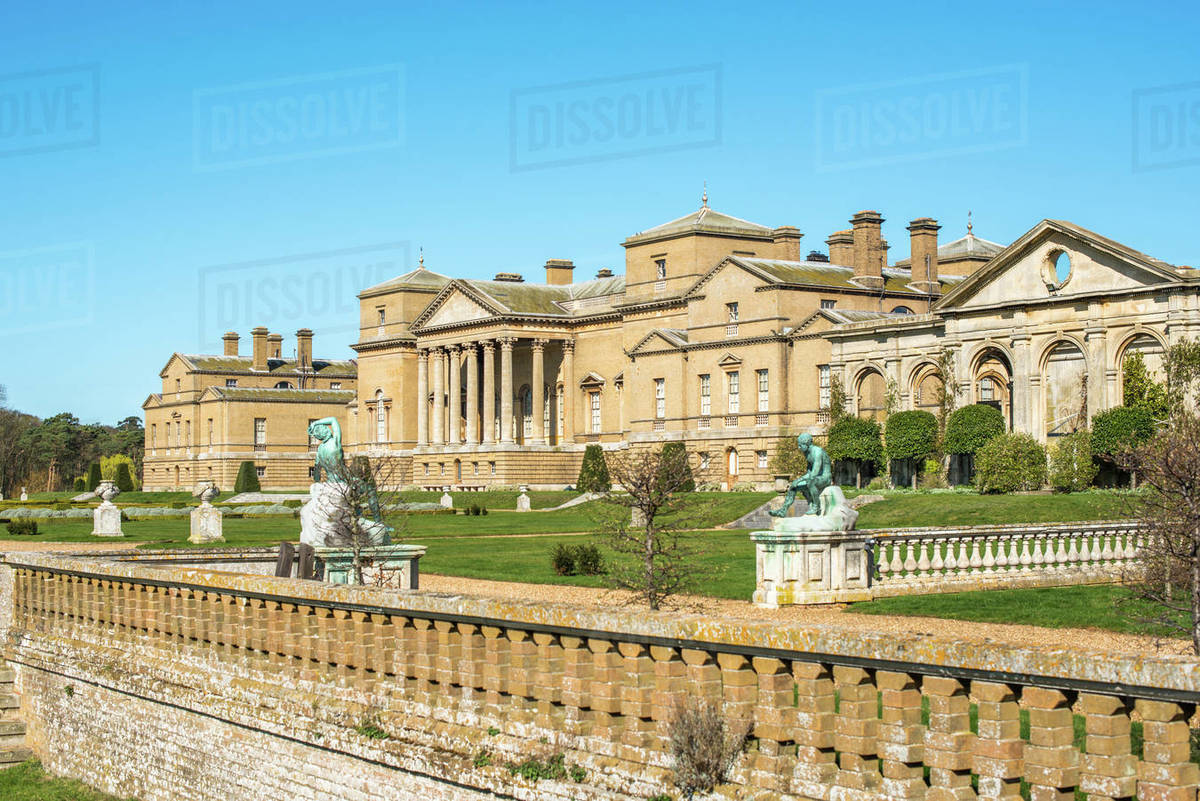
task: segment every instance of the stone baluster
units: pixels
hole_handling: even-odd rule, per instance
[[[1097,532],[1092,534],[1092,543],[1090,552],[1092,562],[1098,565],[1098,564],[1102,563],[1102,551],[1100,534]]]
[[[969,713],[970,703],[966,690],[960,681],[951,678],[927,676],[922,683],[922,692],[929,702],[929,721],[925,737],[924,763],[930,770],[927,801],[965,801],[976,797],[971,784],[974,736],[970,731]]]
[[[979,537],[971,537],[970,572],[978,572],[982,566],[982,559],[980,551],[980,543],[983,538]]]
[[[999,540],[995,535],[990,535],[983,538],[983,543],[982,568],[985,573],[994,573],[995,569],[996,561],[993,550],[999,548]]]
[[[1131,753],[1131,724],[1128,706],[1122,699],[1111,696],[1084,694],[1080,696],[1081,711],[1085,717],[1086,754],[1082,756],[1079,788],[1092,801],[1113,801],[1133,798],[1137,789],[1137,758]]]
[[[997,572],[1008,572],[1012,563],[1010,556],[1010,550],[1013,546],[1015,541],[1013,537],[1007,533],[996,536],[996,554],[995,565]]]
[[[876,675],[876,682],[881,694],[882,716],[878,733],[878,751],[883,763],[880,791],[889,799],[923,799],[927,791],[924,778],[924,746],[925,728],[922,724],[922,697],[915,677],[907,673],[880,671]]]
[[[654,688],[651,697],[651,716],[654,726],[656,747],[663,752],[670,752],[670,727],[675,715],[677,705],[689,690],[686,679],[687,667],[678,648],[660,646],[650,646],[650,655],[653,660],[654,678]]]
[[[1080,555],[1077,548],[1077,538],[1073,532],[1069,532],[1065,534],[1069,539],[1069,545],[1066,556],[1066,560],[1070,567],[1075,567],[1080,562]]]
[[[951,537],[944,540],[946,556],[944,561],[945,571],[945,576],[950,577],[958,574],[957,548],[959,539],[955,537]]]
[[[1114,533],[1114,542],[1113,555],[1114,561],[1118,562],[1125,561],[1126,555],[1124,547],[1125,535],[1123,531],[1117,530]]]
[[[756,786],[781,793],[787,792],[796,760],[790,749],[793,739],[794,724],[793,703],[793,682],[790,663],[778,659],[754,657],[753,668],[758,679],[757,700],[752,734],[758,741],[758,751],[753,765],[752,781]]]
[[[914,553],[920,542],[915,539],[910,539],[905,542],[906,555],[903,566],[905,572],[910,580],[915,578],[915,572],[917,568],[917,560]]]
[[[1081,564],[1087,566],[1091,566],[1092,558],[1091,552],[1089,546],[1089,537],[1085,532],[1079,537],[1080,543],[1080,547],[1079,556]]]
[[[1028,534],[1024,534],[1020,536],[1020,552],[1019,563],[1021,572],[1030,572],[1032,564],[1032,557],[1030,551],[1030,544],[1032,536]]]
[[[1105,529],[1102,534],[1102,538],[1103,546],[1101,556],[1105,563],[1111,563],[1114,557],[1112,546],[1112,541],[1114,533],[1111,529]]]
[[[897,578],[901,578],[904,571],[904,562],[901,557],[901,551],[907,548],[908,543],[904,540],[893,540],[891,543],[891,553],[890,572]]]
[[[971,570],[973,566],[968,555],[969,544],[968,538],[958,538],[958,551],[957,564],[958,566],[957,575],[962,576],[967,575]]]
[[[564,651],[564,673],[561,684],[562,688],[562,702],[566,708],[564,727],[567,733],[582,736],[590,735],[592,722],[594,718],[591,708],[591,697],[593,681],[593,654],[588,648],[586,640],[580,637],[564,636],[559,639]]]
[[[1164,801],[1189,801],[1197,797],[1197,787],[1200,782],[1200,766],[1190,760],[1190,732],[1188,722],[1195,710],[1193,705],[1184,706],[1180,704],[1139,699],[1134,707],[1142,719],[1144,739],[1142,760],[1139,766],[1137,793],[1139,799],[1160,799]]]
[[[1032,569],[1039,572],[1043,567],[1045,561],[1042,552],[1042,542],[1045,536],[1041,531],[1033,535],[1033,551],[1031,561]]]
[[[878,581],[881,583],[887,580],[892,571],[891,565],[887,552],[887,548],[896,546],[889,544],[888,540],[884,538],[875,540],[875,564],[878,574]]]
[[[1013,688],[1005,684],[975,681],[971,686],[971,694],[977,703],[978,731],[974,746],[974,764],[978,779],[978,797],[990,801],[1017,801],[1021,800],[1020,787],[1023,770],[1024,741],[1020,737],[1019,705]]]
[[[1070,697],[1058,690],[1026,686],[1021,699],[1029,713],[1030,739],[1025,749],[1025,776],[1030,785],[1031,797],[1045,801],[1074,801],[1075,789],[1079,782],[1079,753],[1074,744],[1074,728]]]
[[[836,786],[856,790],[869,796],[878,790],[881,778],[877,761],[878,741],[878,694],[871,674],[861,668],[845,666],[834,666],[834,679],[840,698],[840,707],[835,723],[835,747],[839,754],[839,771],[836,778]]]
[[[1056,566],[1060,569],[1065,569],[1069,567],[1068,556],[1066,549],[1066,542],[1068,535],[1062,531],[1056,532],[1057,542],[1057,552],[1055,556]]]
[[[943,557],[944,541],[936,538],[932,540],[932,558],[930,564],[930,568],[934,577],[940,577],[946,564]]]
[[[931,564],[929,557],[929,549],[933,544],[933,540],[928,538],[923,538],[919,541],[920,553],[916,566],[918,576],[923,579],[928,578],[930,570]]]

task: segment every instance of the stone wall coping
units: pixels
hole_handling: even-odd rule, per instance
[[[1114,520],[1112,521],[1073,521],[1024,524],[1000,524],[976,526],[940,527],[942,526],[868,529],[858,529],[858,532],[870,538],[905,538],[928,537],[977,536],[1001,534],[1041,534],[1062,531],[1084,532],[1121,530],[1128,531],[1136,530],[1140,526],[1136,521]]]
[[[826,625],[747,621],[641,609],[608,610],[549,603],[529,603],[453,594],[334,585],[303,580],[159,565],[152,566],[41,552],[4,554],[6,565],[115,581],[123,581],[238,595],[293,604],[325,606],[552,633],[563,635],[873,668],[1125,696],[1200,703],[1200,658],[1183,656],[1119,653],[1082,649],[1066,643],[1061,647],[1013,646],[983,639],[958,639],[916,634],[905,637]]]

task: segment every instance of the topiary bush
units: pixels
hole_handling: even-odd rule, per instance
[[[79,492],[83,492],[87,491],[87,482],[82,476],[76,478],[73,483],[74,491]]]
[[[691,467],[688,461],[685,445],[681,442],[668,442],[663,445],[661,458],[660,462],[664,470],[674,470],[678,468],[683,472],[685,477],[678,484],[677,491],[684,492],[695,492],[695,483]],[[676,477],[672,475],[667,480],[673,484],[677,481]]]
[[[251,461],[243,461],[240,466],[235,482],[234,491],[238,494],[246,492],[260,492],[261,488],[254,463]]]
[[[909,410],[889,415],[886,422],[885,449],[892,466],[894,484],[899,485],[910,483],[915,489],[926,458],[936,449],[938,430],[937,418],[931,413],[923,410]],[[904,475],[905,480],[896,480],[897,469]]]
[[[974,454],[990,440],[1005,433],[1006,423],[1000,410],[993,406],[985,404],[973,404],[956,410],[950,414],[947,420],[942,451],[948,454]]]
[[[1092,452],[1091,433],[1084,429],[1061,438],[1056,442],[1050,453],[1049,483],[1057,492],[1077,492],[1088,488],[1096,477],[1097,469]]]
[[[844,461],[852,465],[857,475],[857,484],[861,484],[861,480],[864,470],[872,471],[884,465],[884,454],[880,427],[877,421],[850,416],[844,416],[831,426],[828,433],[826,450],[832,462]]]
[[[135,487],[128,464],[121,462],[116,465],[115,483],[118,489],[124,492],[132,492]]]
[[[608,492],[611,488],[611,481],[607,466],[601,446],[593,444],[586,446],[577,483],[577,489],[581,492],[592,492],[599,493]]]
[[[1122,453],[1150,440],[1155,430],[1154,418],[1147,408],[1121,406],[1097,414],[1092,420],[1090,441],[1093,455],[1110,462],[1115,462]]]
[[[981,493],[1006,493],[1022,490],[1030,491],[1040,489],[1047,481],[1046,450],[1030,435],[1022,433],[1012,433],[993,438],[976,452],[975,474],[976,486]]]
[[[8,522],[7,526],[7,530],[10,535],[38,535],[38,524],[36,520],[25,518],[17,518]]]
[[[101,480],[101,467],[99,463],[92,463],[89,467],[87,491],[95,491],[98,487]]]

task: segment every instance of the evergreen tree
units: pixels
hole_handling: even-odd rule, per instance
[[[669,465],[671,472],[671,480],[676,483],[676,491],[683,492],[693,492],[695,488],[695,482],[691,467],[688,461],[686,449],[682,442],[668,442],[663,444],[661,459],[661,463],[665,466]]]
[[[130,472],[128,463],[123,462],[119,462],[116,467],[116,472],[115,483],[118,489],[124,492],[130,492],[134,490],[134,484]]]
[[[601,446],[593,444],[586,447],[577,482],[577,489],[582,492],[593,492],[602,493],[607,492],[612,488],[607,464]]]
[[[242,461],[236,478],[234,490],[238,494],[246,492],[257,492],[261,489],[255,466],[252,461]]]
[[[87,482],[82,476],[75,478],[74,485],[74,491],[79,492],[83,492],[87,491]]]
[[[101,480],[101,466],[98,462],[94,462],[89,465],[88,480],[88,491],[95,491],[98,487]]]

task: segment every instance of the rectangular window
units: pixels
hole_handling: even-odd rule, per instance
[[[385,309],[383,308],[377,308],[377,324],[382,327],[385,323],[386,318]]]
[[[266,466],[256,466],[255,471],[256,469],[256,474],[259,479],[264,478],[266,473]]]
[[[769,371],[765,369],[756,370],[758,398],[758,412],[766,412],[769,410]]]
[[[726,304],[728,319],[728,323],[735,323],[739,322],[739,304],[736,302],[731,302]]]
[[[767,451],[763,450],[756,451],[756,464],[759,469],[765,469],[768,465]]]
[[[308,436],[308,444],[310,450],[314,450],[319,444],[319,440],[315,437],[310,434]],[[306,432],[310,429],[312,424],[315,422],[315,419],[308,419],[308,425],[306,428]]]
[[[981,402],[992,402],[995,398],[993,378],[985,377],[979,381],[979,394]]]
[[[494,476],[497,474],[497,463],[493,461],[489,462],[490,474]]]
[[[210,448],[213,444],[214,424],[213,418],[207,418],[207,443]]]
[[[181,443],[181,422],[176,420],[175,429],[175,446],[176,448],[180,447]]]
[[[266,440],[266,418],[255,418],[254,423],[254,443],[255,449],[261,449],[265,448]]]
[[[237,379],[226,379],[225,384],[226,388],[233,388],[237,387],[238,383]]]
[[[666,417],[666,403],[665,378],[654,378],[655,390],[655,417],[661,419]]]
[[[820,309],[831,309],[835,308],[836,300],[830,299],[822,299],[820,302]]]
[[[700,454],[700,467],[703,471],[709,469],[710,465],[710,455],[706,452]]]
[[[740,411],[740,375],[738,371],[732,371],[727,374],[727,414],[738,414]]]
[[[192,438],[191,423],[189,419],[185,424],[185,429],[186,433],[185,444],[187,447],[191,447],[192,442]]]
[[[336,381],[330,383],[330,389],[335,390],[340,390],[342,386],[341,382]]]
[[[818,372],[819,400],[819,409],[829,409],[831,402],[831,375],[829,365],[818,365]]]
[[[600,392],[593,392],[589,394],[590,410],[590,432],[594,434],[601,434],[601,417]]]
[[[177,378],[175,381],[175,390],[177,397],[180,395],[181,387],[181,380]]]
[[[666,280],[666,259],[655,259],[657,281],[658,280]]]
[[[700,384],[700,416],[707,417],[711,415],[711,380],[709,374],[703,374],[699,376]]]

